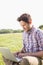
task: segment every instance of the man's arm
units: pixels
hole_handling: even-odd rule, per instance
[[[27,55],[31,56],[42,57],[43,57],[43,51],[37,51],[39,52],[31,53],[27,53]]]
[[[40,52],[31,53],[33,52],[29,53],[19,53],[18,55],[19,57],[30,56],[42,57],[43,57],[43,51],[38,51]]]

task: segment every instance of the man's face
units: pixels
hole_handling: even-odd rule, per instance
[[[30,23],[23,22],[25,21],[20,21],[20,24],[23,28],[24,31],[25,29],[26,33],[29,29],[30,31],[31,25]]]

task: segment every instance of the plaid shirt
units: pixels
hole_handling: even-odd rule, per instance
[[[25,52],[35,52],[43,50],[43,32],[39,29],[37,29],[33,26],[31,30],[27,32],[24,31],[23,34],[23,46],[25,50]]]

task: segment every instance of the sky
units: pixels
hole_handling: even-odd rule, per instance
[[[40,27],[38,26],[43,25],[43,0],[0,0],[0,29],[15,29],[13,30],[18,29],[22,29],[22,28],[17,20],[17,19],[21,14],[26,13],[30,14],[32,18],[33,25],[36,27]]]

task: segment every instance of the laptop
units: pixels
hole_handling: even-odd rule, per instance
[[[11,53],[9,48],[4,47],[0,47],[0,52],[5,58],[15,62],[19,62],[23,59],[21,58],[19,58],[15,56]]]

